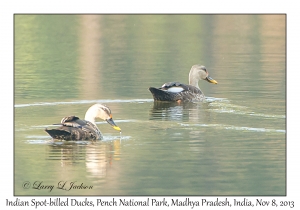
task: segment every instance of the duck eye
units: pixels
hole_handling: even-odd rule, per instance
[[[109,110],[105,108],[101,108],[103,111],[109,115],[110,115],[110,114]]]

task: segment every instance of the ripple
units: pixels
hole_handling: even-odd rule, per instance
[[[287,117],[284,115],[276,115],[260,113],[257,113],[253,111],[249,110],[250,108],[246,106],[243,106],[232,104],[228,101],[230,100],[218,100],[222,102],[221,103],[215,102],[217,103],[210,103],[210,107],[213,109],[209,109],[209,111],[219,113],[226,113],[240,115],[245,115],[257,117],[260,117],[276,119],[284,119]]]
[[[31,144],[54,144],[58,145],[69,144],[76,144],[85,145],[89,144],[94,141],[68,141],[54,140],[50,137],[49,136],[35,135],[25,137],[29,140],[25,140],[26,143]],[[101,142],[119,140],[128,140],[132,137],[131,136],[127,136],[117,135],[119,136],[113,135],[115,136],[104,136],[102,140],[97,140],[97,142]]]
[[[122,140],[128,140],[132,137],[130,136],[104,136],[102,141],[107,141]]]
[[[49,138],[49,137],[46,138],[49,140],[34,139],[26,140],[25,142],[29,144],[52,144],[53,142],[52,138],[50,141]]]
[[[129,119],[125,120],[114,120],[115,123],[123,123],[134,122],[138,122],[139,120],[132,119]],[[100,122],[102,121],[98,122],[95,123],[97,124],[107,124],[107,122],[105,121]]]
[[[61,102],[38,102],[30,104],[15,104],[14,106],[15,108],[19,108],[35,106],[52,106],[56,105],[75,104],[80,104],[99,103],[140,103],[153,102],[153,99],[130,99],[126,100],[118,99],[107,99],[103,100],[81,100],[77,101]]]
[[[257,128],[241,126],[228,125],[220,124],[195,124],[179,123],[179,125],[186,127],[194,127],[192,126],[199,127],[214,127],[218,129],[233,130],[245,131],[262,132],[280,133],[286,133],[286,130],[278,129],[273,129],[261,128]]]
[[[219,101],[224,102],[229,102],[229,100],[225,98],[221,98],[209,97],[205,97],[205,102],[212,103],[210,102],[215,102]]]
[[[29,135],[31,136],[27,136],[26,138],[33,139],[43,139],[47,138],[48,140],[49,136],[42,135],[44,136],[38,135]]]

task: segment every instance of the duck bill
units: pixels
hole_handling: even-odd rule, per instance
[[[216,83],[218,82],[209,76],[207,76],[206,79],[208,82],[215,84],[218,84]]]
[[[121,131],[121,128],[117,126],[114,122],[112,118],[105,120],[116,130]]]

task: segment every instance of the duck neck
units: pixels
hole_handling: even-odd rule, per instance
[[[95,122],[95,115],[93,111],[94,110],[89,109],[86,113],[85,116],[85,120],[90,122],[94,124],[95,125],[96,125]]]
[[[196,74],[195,76],[193,72],[195,71],[190,71],[189,76],[189,85],[195,86],[195,87],[199,88],[198,83],[198,82],[200,80],[196,79]]]

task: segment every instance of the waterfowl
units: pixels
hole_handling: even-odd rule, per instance
[[[199,80],[205,80],[211,83],[216,84],[217,84],[217,81],[210,77],[207,70],[205,66],[196,64],[198,65],[193,65],[190,71],[189,76],[189,85],[180,83],[181,82],[170,82],[163,84],[161,88],[150,87],[149,89],[152,94],[155,101],[166,101],[187,102],[194,102],[203,101],[205,97],[203,93],[200,89],[198,85]]]
[[[95,119],[98,118],[105,120],[116,130],[121,131],[121,130],[114,122],[112,118],[111,110],[106,106],[102,104],[93,104],[87,111],[85,115],[85,120],[82,120],[75,116],[68,116],[63,118],[59,124],[53,124],[56,125],[60,125],[60,127],[53,129],[44,129],[53,139],[65,140],[69,141],[88,140],[100,140],[104,138],[102,134],[95,123]]]

